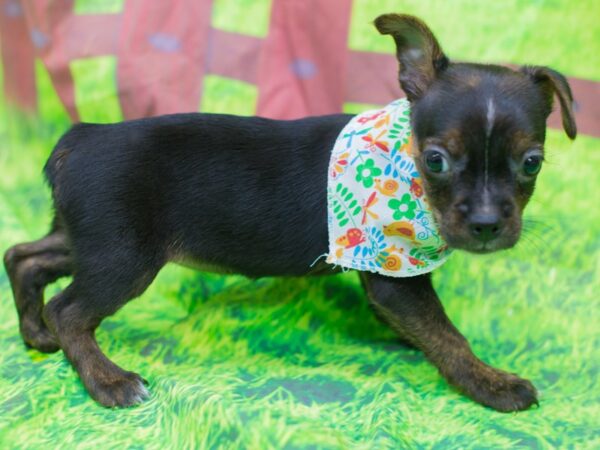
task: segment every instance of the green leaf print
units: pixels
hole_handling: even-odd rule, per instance
[[[341,227],[345,225],[351,220],[354,221],[351,217],[359,215],[362,209],[358,202],[354,197],[354,194],[347,189],[342,183],[338,183],[335,189],[336,193],[333,196],[332,204],[333,208],[333,212]]]

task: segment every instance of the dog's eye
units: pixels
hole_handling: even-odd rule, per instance
[[[449,171],[449,166],[448,161],[445,155],[439,151],[435,150],[431,150],[426,152],[425,159],[425,163],[430,172],[437,173],[443,173]]]
[[[540,172],[542,163],[542,157],[538,155],[531,155],[524,159],[523,164],[523,171],[526,175],[531,176],[538,174]]]

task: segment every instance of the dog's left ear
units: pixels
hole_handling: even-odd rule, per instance
[[[378,31],[382,34],[391,35],[395,40],[397,51],[397,58],[399,62],[399,77],[400,85],[410,101],[416,100],[423,96],[438,74],[448,66],[449,62],[432,32],[424,22],[414,16],[393,14],[386,14],[378,17],[374,23]]]
[[[519,70],[526,75],[537,85],[544,91],[549,107],[548,116],[552,109],[554,94],[556,94],[560,103],[563,128],[568,137],[573,140],[577,134],[577,130],[573,108],[574,102],[571,89],[566,79],[562,74],[547,67],[537,66],[524,66]]]

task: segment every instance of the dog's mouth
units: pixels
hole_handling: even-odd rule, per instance
[[[504,247],[498,246],[493,242],[478,243],[472,246],[463,249],[466,251],[477,254],[486,254],[490,253],[507,248],[508,247]]]
[[[450,233],[446,232],[442,229],[440,229],[441,234],[444,239],[450,248],[464,251],[475,254],[487,254],[509,249],[515,246],[519,238],[519,232],[513,233],[503,233],[494,239],[483,242],[479,240],[471,238],[468,234],[463,232],[455,233]]]

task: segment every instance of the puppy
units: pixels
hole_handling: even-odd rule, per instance
[[[101,321],[144,291],[167,262],[175,262],[209,270],[250,276],[296,276],[340,271],[323,260],[312,265],[328,248],[327,176],[332,148],[351,116],[341,114],[285,121],[192,112],[107,125],[77,124],[60,139],[44,169],[52,191],[56,215],[50,233],[38,241],[16,245],[5,253],[4,263],[11,282],[24,343],[45,353],[62,349],[93,399],[106,406],[129,406],[140,402],[148,396],[143,378],[112,363],[99,348],[93,334]],[[554,94],[559,98],[565,132],[572,140],[576,134],[570,87],[562,75],[546,67],[524,67],[517,71],[497,66],[449,62],[427,25],[415,17],[391,14],[377,17],[375,27],[395,40],[399,65],[399,82],[410,103],[411,152],[422,181],[422,188],[441,236],[450,248],[485,253],[512,247],[519,239],[522,212],[532,194],[543,159],[546,120],[551,112]],[[427,273],[399,278],[361,270],[361,281],[375,310],[402,338],[421,350],[447,381],[476,401],[499,411],[523,410],[538,402],[531,382],[485,364],[474,355],[468,343],[448,319]],[[69,286],[44,305],[43,288],[60,277],[74,276]]]

